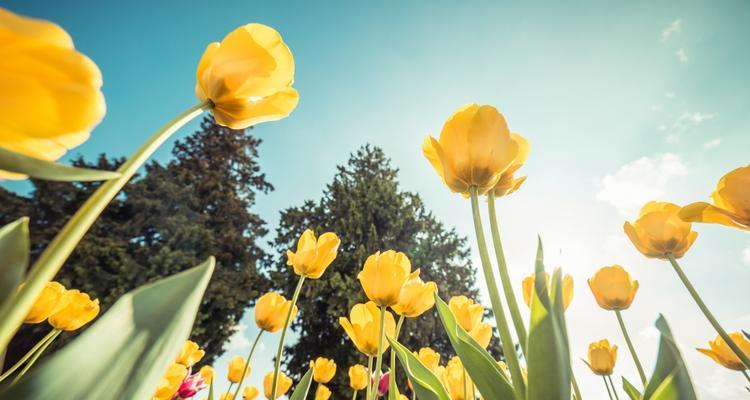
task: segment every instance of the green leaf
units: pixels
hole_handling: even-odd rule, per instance
[[[457,322],[453,313],[445,302],[435,294],[436,308],[452,346],[479,391],[485,399],[515,399],[514,389],[500,367],[490,354],[477,343]]]
[[[535,269],[535,280],[534,291],[531,306],[531,317],[527,350],[528,379],[527,400],[566,399],[571,397],[571,369],[566,336],[559,320],[564,320],[564,316],[554,315],[561,312],[554,309],[562,310],[562,297],[561,290],[556,290],[555,301],[550,300],[545,277],[545,270],[543,260],[543,246],[539,238]],[[561,287],[559,280],[561,275],[558,272],[556,287]]]
[[[114,179],[121,175],[117,172],[80,168],[48,161],[38,159],[14,152],[4,148],[0,147],[0,170],[3,170],[26,175],[36,178],[55,181],[96,181]]]
[[[289,400],[303,400],[307,397],[309,390],[311,386],[313,373],[313,368],[311,367],[296,386],[295,389],[289,398]]]
[[[201,300],[214,268],[215,260],[211,257],[197,267],[141,287],[124,295],[100,318],[76,339],[28,374],[15,385],[0,391],[0,399],[70,400],[87,399],[146,399],[151,398],[169,363],[173,361],[190,333]]]
[[[688,372],[679,350],[675,342],[670,329],[664,317],[660,315],[655,324],[657,328],[661,333],[659,349],[656,364],[652,375],[644,391],[643,396],[643,400],[667,400],[671,399],[688,400],[696,400],[697,397]]]
[[[450,397],[439,378],[436,376],[426,367],[422,363],[412,352],[396,341],[388,337],[387,338],[399,361],[411,382],[417,397],[420,400],[450,400]]]
[[[389,379],[389,384],[388,399],[391,400],[400,400],[400,394],[397,386],[396,383],[395,376],[394,379]],[[395,371],[389,371],[392,375]]]
[[[0,228],[0,255],[2,255],[2,260],[0,263],[0,307],[14,295],[19,284],[22,280],[28,266],[29,260],[29,241],[28,218],[23,217]]]
[[[629,396],[631,400],[641,400],[642,398],[642,394],[638,391],[636,387],[629,382],[625,377],[622,377],[622,383],[623,389],[628,396]]]

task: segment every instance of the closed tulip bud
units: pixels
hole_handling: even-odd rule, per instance
[[[253,400],[258,396],[259,392],[259,391],[255,386],[252,385],[246,386],[243,391],[243,400]]]
[[[104,97],[100,90],[102,83],[101,73],[96,64],[83,54],[75,50],[73,42],[67,32],[57,25],[47,21],[20,16],[0,7],[0,27],[2,38],[2,67],[0,77],[4,101],[0,110],[0,147],[26,156],[49,161],[57,160],[70,149],[79,145],[89,138],[89,133],[102,119],[106,110]],[[0,170],[0,179],[24,179],[23,175]]]
[[[453,357],[442,371],[440,379],[452,400],[473,400],[474,397],[465,388],[471,388],[473,384],[470,376],[466,373],[462,364],[458,357]],[[467,399],[464,394],[469,394]]]
[[[424,366],[434,373],[437,369],[439,365],[441,355],[432,349],[428,347],[422,347],[418,352],[414,352],[414,354],[420,361]]]
[[[175,395],[183,381],[187,376],[188,372],[187,367],[178,363],[171,363],[168,367],[165,373],[160,380],[152,400],[170,400]]]
[[[196,96],[202,101],[210,101],[214,118],[218,124],[234,129],[243,129],[262,122],[278,120],[287,117],[297,105],[299,96],[296,90],[291,87],[294,79],[294,60],[291,52],[277,31],[265,25],[254,23],[239,27],[227,35],[221,43],[215,42],[208,45],[198,65],[196,75],[197,82],[195,90]]]
[[[340,240],[335,233],[329,232],[322,234],[317,240],[312,230],[308,229],[303,233],[298,242],[296,253],[289,250],[287,252],[287,265],[293,266],[294,272],[298,275],[311,279],[316,279],[320,278],[327,268],[333,261],[336,257],[338,248],[340,244]]]
[[[419,276],[420,270],[416,269],[411,275],[402,288],[397,305],[393,305],[393,311],[402,316],[412,318],[419,316],[434,306],[435,300],[434,296],[437,292],[437,285],[433,282],[423,282]]]
[[[563,309],[566,310],[572,301],[574,294],[574,282],[572,277],[567,273],[562,279],[562,287]],[[522,280],[522,285],[524,300],[527,306],[531,307],[532,294],[534,289],[535,273],[533,273]],[[545,279],[548,291],[550,290],[550,278],[548,273],[545,273]]]
[[[618,265],[614,265],[600,268],[588,282],[594,296],[600,307],[607,310],[623,310],[629,308],[639,287],[638,281],[633,280],[625,269]]]
[[[423,143],[423,153],[438,174],[451,191],[468,196],[471,187],[476,187],[480,195],[495,187],[502,174],[509,168],[518,155],[518,143],[512,140],[505,118],[494,107],[486,105],[467,104],[455,112],[444,125],[439,140],[429,135]]]
[[[679,217],[687,222],[699,222],[719,224],[744,230],[750,230],[750,163],[749,165],[735,169],[722,177],[711,196],[713,204],[702,202],[692,203],[682,208],[679,212]]]
[[[192,366],[202,359],[206,352],[199,348],[199,344],[189,340],[184,343],[180,353],[177,358],[176,362],[186,366],[187,368]]]
[[[97,316],[100,310],[98,299],[92,300],[89,295],[78,290],[68,290],[65,295],[67,299],[67,304],[49,317],[48,321],[55,329],[67,331],[73,331],[78,329],[87,324]]]
[[[488,346],[492,336],[492,329],[490,325],[481,321],[484,314],[484,309],[482,305],[474,302],[465,296],[453,296],[449,301],[449,307],[453,313],[459,325],[479,344],[484,348]]]
[[[67,291],[64,286],[57,282],[52,281],[47,283],[40,293],[26,317],[24,322],[33,324],[42,322],[57,311],[66,306],[70,299],[66,295]]]
[[[389,388],[390,376],[390,372],[388,372],[381,374],[381,375],[378,382],[376,386],[377,387],[378,395],[381,396],[385,396],[388,392]]]
[[[331,381],[335,375],[336,371],[336,365],[334,361],[323,357],[318,357],[315,361],[311,361],[311,366],[314,370],[313,378],[315,382],[322,383],[327,383]]]
[[[710,349],[696,349],[700,352],[712,358],[717,363],[726,368],[739,371],[744,371],[746,368],[740,359],[720,336],[716,336],[714,340],[709,342]],[[729,334],[731,339],[741,350],[745,354],[750,356],[750,340],[749,342],[741,332],[733,332]]]
[[[215,370],[210,366],[204,366],[200,368],[199,373],[201,377],[207,385],[211,384],[212,383],[215,376]]]
[[[271,396],[273,380],[273,372],[267,373],[264,377],[263,383],[264,387],[264,394],[267,399],[270,400],[274,400],[284,395],[289,390],[293,383],[292,379],[280,371],[279,373],[276,391],[276,397],[272,399]]]
[[[269,292],[260,297],[257,302],[255,308],[255,320],[258,327],[263,330],[270,332],[275,332],[283,328],[289,309],[292,305],[292,302],[276,292]],[[290,322],[295,318],[298,310],[297,306],[294,306],[291,317]]]
[[[381,313],[380,308],[373,302],[369,302],[365,304],[356,304],[351,310],[349,320],[345,317],[340,317],[339,322],[358,350],[368,356],[378,356],[378,341],[381,316],[385,318],[384,323],[384,336],[393,337],[395,330],[395,320],[390,312]],[[383,338],[382,353],[389,347],[388,342]]]
[[[368,298],[380,306],[391,306],[398,303],[402,289],[410,276],[411,264],[407,256],[404,253],[391,250],[383,252],[377,252],[367,258],[363,268],[358,274],[358,278]]]
[[[322,384],[319,384],[317,388],[315,394],[315,400],[327,400],[331,397],[332,393],[330,389],[326,386]]]
[[[682,257],[689,249],[696,240],[698,233],[693,231],[691,223],[683,221],[678,215],[681,208],[673,203],[652,201],[644,205],[641,210],[638,218],[634,223],[626,222],[623,227],[625,232],[638,251],[649,258],[668,259],[667,254],[671,254],[676,258]]]
[[[510,166],[506,171],[501,174],[500,178],[495,186],[492,190],[496,198],[511,194],[517,190],[525,180],[526,177],[515,178],[515,172],[523,166],[527,159],[530,151],[530,145],[526,139],[515,133],[511,135],[511,140],[515,142],[518,146],[518,153]]]
[[[227,378],[231,383],[237,383],[244,378],[242,375],[245,368],[245,364],[246,360],[240,356],[236,356],[231,359],[228,367]],[[249,364],[245,373],[245,378],[249,375],[251,371],[251,367]]]
[[[606,338],[598,342],[594,342],[589,345],[588,354],[588,360],[587,364],[592,371],[597,375],[607,376],[612,374],[617,358],[617,346],[615,345],[610,346],[610,344]]]
[[[356,391],[366,389],[367,385],[369,374],[366,367],[357,363],[356,365],[350,367],[348,372],[350,385],[351,388]]]

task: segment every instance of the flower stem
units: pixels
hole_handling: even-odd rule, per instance
[[[746,369],[750,368],[750,358],[740,349],[723,328],[709,310],[685,274],[673,255],[673,254],[667,252],[667,256],[675,271],[705,316],[721,337],[738,357],[746,367]]]
[[[603,375],[602,374],[602,378],[605,384],[605,386],[607,390],[609,397],[610,400],[614,400],[611,393],[609,385],[605,376]]]
[[[488,205],[491,231],[498,269],[505,296],[513,323],[524,357],[526,356],[527,334],[523,320],[521,316],[516,298],[514,294],[513,287],[509,274],[500,236],[495,207],[495,200],[494,191],[490,190],[487,195],[488,197]]]
[[[43,344],[25,366],[15,377],[11,382],[10,385],[14,385],[21,378],[34,364],[42,354],[62,332],[61,330],[53,330],[54,334]]]
[[[280,370],[281,359],[286,333],[288,329],[293,311],[305,280],[305,276],[300,276],[291,301],[291,305],[287,314],[284,326],[282,330],[280,339],[276,355],[275,368],[272,383],[271,398],[272,400],[277,398],[276,394],[277,390],[278,378]]]
[[[749,382],[750,382],[750,374],[749,376],[746,370],[744,370],[740,372],[742,372],[742,373]]]
[[[468,394],[467,375],[465,368],[463,371],[463,395],[464,399],[468,400],[469,399]]]
[[[507,361],[511,375],[511,379],[515,390],[516,399],[525,399],[525,388],[517,354],[510,333],[505,315],[499,295],[496,281],[493,273],[482,226],[479,208],[477,188],[472,186],[470,190],[473,219],[481,261],[496,322],[497,328],[500,334],[501,343],[505,357]]]
[[[75,247],[107,206],[151,155],[177,130],[209,108],[210,104],[206,102],[191,107],[164,126],[151,137],[117,169],[120,177],[104,182],[97,189],[68,221],[46,248],[32,267],[23,285],[12,302],[6,302],[0,309],[0,348],[5,348],[46,283],[53,279]]]
[[[613,393],[616,400],[619,400],[619,396],[618,396],[616,388],[612,380],[611,375],[606,376],[609,380],[610,384],[612,388]]]
[[[253,343],[250,351],[246,360],[238,386],[234,394],[233,398],[238,398],[240,390],[247,373],[247,371],[250,365],[250,361],[256,347],[262,334],[265,331],[261,329],[255,339]]]
[[[396,378],[396,356],[395,352],[392,347],[390,350],[390,366],[389,385],[389,389],[394,382]],[[399,334],[405,319],[405,317],[401,314],[397,323],[395,332],[393,340],[398,340]]]
[[[357,390],[353,390],[353,393],[352,400],[356,400],[357,398],[357,392],[358,392]]]
[[[40,347],[44,346],[46,342],[50,341],[56,334],[57,330],[53,329],[40,340],[20,359],[11,367],[0,376],[0,383],[4,380],[9,376],[22,365],[38,351]]]
[[[373,356],[368,356],[367,382],[366,393],[366,400],[369,400],[371,396],[372,388],[372,383],[373,385],[372,378],[373,360]]]
[[[380,319],[379,333],[378,342],[378,354],[377,356],[375,376],[373,384],[374,390],[373,389],[372,399],[376,399],[379,389],[379,382],[381,373],[382,365],[383,341],[385,321],[385,314],[387,311],[387,306],[381,306]]]
[[[637,369],[639,375],[643,385],[646,386],[647,380],[646,376],[643,369],[642,365],[638,357],[629,335],[623,320],[620,310],[614,310],[618,320],[618,322],[624,337],[627,345]]]

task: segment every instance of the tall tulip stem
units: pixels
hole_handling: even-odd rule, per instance
[[[473,220],[474,224],[483,272],[486,280],[498,331],[499,331],[502,346],[509,368],[517,399],[525,399],[525,389],[522,374],[520,369],[519,362],[508,326],[505,314],[499,294],[496,281],[492,269],[482,226],[479,205],[477,187],[471,187],[470,191]]]
[[[617,393],[617,390],[612,380],[611,375],[608,375],[607,378],[609,380],[610,386],[611,384],[613,395],[614,393],[615,400],[619,400],[619,397]]]
[[[644,387],[646,386],[647,380],[644,370],[630,338],[620,311],[621,310],[615,310],[618,322],[627,345],[630,353],[636,366],[638,373]]]
[[[375,376],[373,384],[374,388],[371,395],[373,400],[377,397],[377,395],[379,388],[379,382],[381,374],[382,365],[383,341],[385,323],[385,314],[387,311],[387,306],[381,306],[380,319],[379,333],[378,340],[378,354],[377,356]]]
[[[4,380],[20,367],[30,358],[42,347],[49,341],[54,339],[57,335],[57,330],[53,329],[40,340],[23,356],[12,366],[1,375],[0,376],[0,383]]]
[[[390,353],[390,366],[389,385],[389,389],[396,378],[396,356],[395,352],[393,348],[391,348]],[[405,316],[401,315],[397,323],[396,328],[394,335],[394,340],[398,340],[399,335],[403,324],[405,320]]]
[[[251,347],[251,349],[247,357],[242,373],[240,380],[234,394],[233,398],[238,398],[240,390],[247,373],[247,371],[250,365],[250,361],[256,347],[264,331],[261,329],[255,339]]]
[[[603,374],[602,377],[602,378],[606,388],[610,400],[614,400],[608,383],[606,378]]]
[[[210,107],[210,102],[203,102],[188,109],[169,122],[154,134],[126,161],[117,170],[121,177],[104,182],[97,189],[68,221],[42,253],[31,269],[23,285],[12,302],[6,302],[0,310],[0,348],[5,348],[46,283],[52,280],[61,268],[73,250],[106,207],[151,155],[176,131],[190,121],[199,116]]]
[[[744,377],[750,382],[750,375],[748,375],[747,370],[742,370],[744,371],[741,371]]]
[[[12,385],[19,381],[21,377],[25,375],[35,363],[42,354],[62,332],[61,330],[53,330],[54,334],[41,346],[33,356],[26,364],[22,370],[17,374],[11,382],[10,385]]]
[[[738,357],[748,370],[750,367],[750,359],[738,346],[731,338],[709,310],[687,277],[675,258],[673,254],[667,252],[667,256],[676,273],[703,313],[708,320],[721,337]]]
[[[372,378],[373,360],[373,356],[368,356],[367,380],[366,393],[366,400],[369,400],[371,396],[372,388]]]
[[[524,356],[526,356],[526,346],[527,334],[524,322],[521,316],[514,292],[512,283],[508,272],[507,265],[501,240],[495,207],[495,198],[494,191],[490,190],[487,195],[491,231],[498,269],[505,296],[516,333]]]
[[[357,399],[357,395],[358,391],[357,390],[353,390],[353,393],[352,400],[356,400]]]
[[[305,278],[304,276],[300,276],[291,301],[291,304],[288,311],[283,329],[282,329],[276,356],[274,373],[272,382],[271,399],[276,399],[277,386],[280,369],[281,359],[286,333],[292,317],[293,311],[300,294]]]

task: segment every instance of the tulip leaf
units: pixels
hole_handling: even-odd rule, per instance
[[[29,263],[29,241],[28,218],[24,217],[0,228],[0,255],[2,255],[2,260],[0,263],[0,308],[4,302],[10,300],[15,293],[16,289],[23,278]]]
[[[118,172],[81,168],[38,159],[31,157],[0,147],[0,170],[26,175],[36,178],[54,181],[97,181],[113,179],[121,176]]]
[[[305,374],[298,384],[296,385],[295,389],[289,398],[289,400],[303,400],[307,398],[308,393],[311,386],[313,373],[313,368],[311,367]]]
[[[422,363],[412,352],[396,341],[388,337],[387,338],[392,348],[396,353],[398,359],[409,379],[411,380],[413,389],[418,400],[450,400],[450,397],[439,378]]]
[[[144,399],[151,398],[169,363],[173,361],[190,333],[201,300],[214,268],[215,260],[211,257],[197,267],[143,286],[124,295],[102,316],[76,339],[25,376],[17,383],[0,391],[0,400],[23,399],[52,400],[105,399]]]
[[[388,400],[400,400],[400,394],[396,384],[396,380],[394,375],[393,379],[389,379],[389,383]],[[394,371],[390,371],[390,374],[394,374]]]
[[[636,387],[629,382],[625,377],[622,377],[622,383],[623,389],[628,396],[629,396],[631,400],[641,400],[642,398],[642,394],[638,391]]]
[[[560,321],[565,319],[562,313],[562,294],[560,289],[562,283],[556,283],[555,300],[551,301],[547,288],[543,258],[543,245],[539,238],[536,260],[534,288],[531,305],[531,316],[527,350],[528,379],[527,400],[537,400],[558,398],[562,399],[571,397],[571,369],[566,335]]]
[[[661,335],[658,354],[654,371],[644,390],[643,397],[644,400],[669,400],[673,399],[686,400],[696,400],[697,396],[689,375],[687,368],[672,335],[671,331],[664,317],[660,315],[655,324]]]

